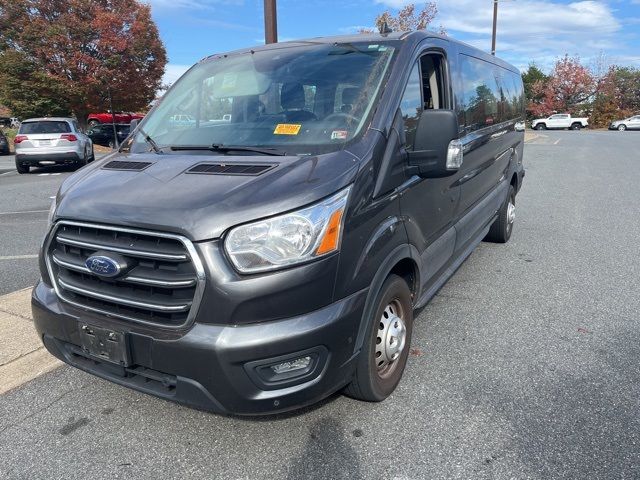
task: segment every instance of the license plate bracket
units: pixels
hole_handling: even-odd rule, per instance
[[[100,360],[127,367],[131,365],[127,337],[125,333],[109,329],[94,326],[80,322],[79,329],[82,349],[91,356]]]

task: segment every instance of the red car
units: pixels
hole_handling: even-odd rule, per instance
[[[141,120],[145,116],[142,114],[127,112],[116,112],[112,115],[111,111],[105,113],[95,113],[89,114],[87,120],[90,127],[103,123],[113,123],[113,116],[115,116],[115,124],[129,124],[133,119]]]

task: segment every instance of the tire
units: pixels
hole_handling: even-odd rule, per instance
[[[582,125],[578,123],[575,123],[571,125],[571,130],[581,130],[582,126]]]
[[[95,161],[95,153],[93,147],[93,145],[91,145],[90,149],[90,154],[88,159],[88,163]]]
[[[490,228],[489,232],[485,238],[485,241],[497,243],[504,243],[508,242],[511,236],[515,219],[515,199],[516,195],[513,185],[510,185],[507,198],[498,212],[498,216]]]
[[[617,130],[623,132],[621,131],[626,131],[627,128],[625,124],[622,124],[617,127]]]
[[[542,123],[540,123],[536,125],[535,130],[546,130],[546,124]]]
[[[93,119],[88,122],[88,125],[90,128],[95,127],[95,126],[100,124],[101,123],[97,120]]]
[[[81,168],[86,165],[87,165],[88,161],[88,155],[86,151],[85,152],[84,158],[77,161],[74,166],[75,166],[75,169],[73,170],[77,170]]]
[[[30,170],[30,166],[26,165],[18,164],[20,163],[16,162],[16,169],[19,174],[28,174]]]
[[[345,389],[344,393],[352,398],[372,402],[379,402],[387,398],[395,389],[400,381],[405,368],[410,347],[413,325],[413,306],[411,300],[411,292],[405,280],[399,276],[391,274],[385,281],[376,297],[374,315],[369,321],[365,338],[365,343],[361,351],[352,381]]]

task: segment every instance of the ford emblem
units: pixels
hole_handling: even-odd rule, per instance
[[[114,277],[120,274],[122,267],[116,260],[103,255],[92,255],[85,262],[86,267],[94,274],[103,277]]]

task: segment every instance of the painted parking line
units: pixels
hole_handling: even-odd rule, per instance
[[[32,254],[30,255],[22,255],[4,256],[0,256],[0,261],[5,260],[11,260],[30,259],[34,259],[38,258],[38,254]]]
[[[0,212],[0,215],[14,215],[19,214],[38,213],[46,213],[50,210],[29,210],[25,211],[18,211],[4,212]]]

